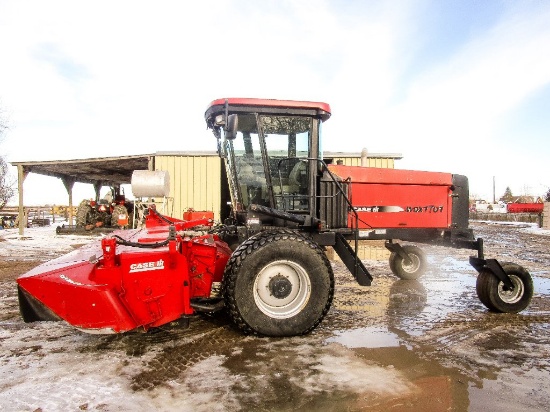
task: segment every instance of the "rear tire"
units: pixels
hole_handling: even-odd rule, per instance
[[[476,286],[477,295],[481,302],[491,311],[507,313],[517,313],[525,309],[529,304],[534,292],[533,282],[531,276],[527,270],[521,266],[510,262],[501,263],[504,272],[508,275],[515,287],[511,290],[505,290],[504,283],[497,278],[490,270],[486,269],[482,270],[477,277]]]
[[[92,208],[87,200],[83,200],[79,205],[77,209],[76,218],[76,226],[80,226],[85,227],[85,226],[91,222],[89,222],[92,210]]]
[[[306,334],[315,328],[322,320],[330,308],[334,292],[334,276],[331,266],[322,249],[314,242],[298,233],[286,230],[259,233],[241,244],[232,255],[226,267],[224,275],[224,295],[226,306],[234,323],[245,332],[268,336],[292,336]]]
[[[404,245],[402,247],[405,252],[409,256],[410,262],[406,262],[405,259],[396,252],[392,252],[389,259],[389,267],[394,274],[401,279],[406,280],[415,280],[419,278],[424,274],[427,264],[425,254],[419,247],[412,245]]]

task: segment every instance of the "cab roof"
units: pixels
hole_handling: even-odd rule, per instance
[[[225,106],[227,102],[229,113],[253,113],[255,112],[268,114],[291,115],[304,115],[319,118],[323,121],[329,120],[331,114],[331,110],[329,104],[320,102],[268,99],[252,98],[221,98],[213,101],[209,104],[205,113],[205,119],[210,127],[213,123],[215,116],[225,113]]]

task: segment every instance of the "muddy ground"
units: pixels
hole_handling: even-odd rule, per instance
[[[15,278],[41,262],[64,253],[92,238],[67,237],[41,241],[44,232],[31,232],[21,239],[15,232],[0,232],[0,410],[33,411],[82,410],[107,411],[131,410],[230,411],[467,411],[490,410],[506,411],[533,410],[547,411],[550,403],[550,233],[528,225],[506,225],[477,222],[473,225],[477,235],[485,238],[486,256],[519,263],[529,269],[535,281],[535,295],[529,308],[520,314],[491,314],[478,300],[475,289],[476,273],[468,264],[469,251],[423,245],[431,267],[420,281],[400,281],[392,275],[386,262],[364,261],[375,277],[372,287],[359,287],[341,263],[333,263],[337,285],[332,309],[318,328],[307,336],[281,339],[244,336],[223,316],[191,318],[189,329],[175,323],[149,334],[89,335],[59,322],[24,323],[19,319]]]

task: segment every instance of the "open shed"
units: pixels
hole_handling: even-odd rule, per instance
[[[18,169],[19,216],[24,216],[24,195],[23,184],[28,174],[33,173],[60,178],[68,193],[68,199],[70,216],[72,220],[72,213],[73,199],[72,194],[73,186],[76,182],[93,184],[97,195],[102,186],[106,185],[115,186],[131,183],[132,174],[134,170],[154,170],[154,155],[137,155],[133,156],[125,156],[67,160],[12,162],[10,163]],[[25,223],[23,218],[19,220],[19,233],[23,235]]]

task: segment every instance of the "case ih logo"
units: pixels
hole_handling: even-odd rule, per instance
[[[129,272],[131,273],[135,272],[139,272],[157,270],[163,270],[164,268],[164,260],[161,259],[157,261],[140,263],[131,264]]]

